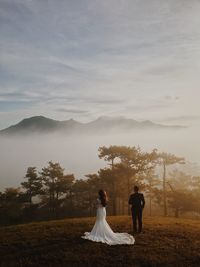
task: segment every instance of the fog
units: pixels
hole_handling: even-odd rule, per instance
[[[41,136],[41,135],[18,137],[0,138],[1,157],[0,162],[0,190],[12,186],[19,186],[25,175],[27,167],[32,166],[36,166],[39,170],[46,165],[51,160],[59,163],[65,168],[67,173],[74,173],[77,179],[84,178],[84,175],[90,173],[94,173],[101,167],[105,166],[105,161],[98,159],[98,147],[105,145],[117,145],[140,146],[145,151],[149,151],[154,148],[181,156],[185,157],[187,161],[191,162],[200,163],[199,135],[200,131],[200,125],[197,124],[184,129],[174,130],[148,130],[138,131],[121,134],[86,136],[67,136],[55,135]]]

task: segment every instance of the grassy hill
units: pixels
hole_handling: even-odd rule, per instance
[[[0,228],[0,266],[3,267],[31,267],[35,266],[40,267],[74,267],[78,266],[85,267],[103,267],[108,266],[121,267],[166,266],[181,267],[200,266],[200,221],[169,218],[153,217],[148,217],[144,219],[144,233],[135,236],[136,242],[134,246],[109,246],[104,244],[91,242],[80,238],[83,233],[91,229],[95,219],[93,218],[69,219],[57,221],[34,223],[23,225],[4,227]],[[131,233],[131,218],[122,216],[124,217],[108,217],[109,222],[114,231],[125,232]]]

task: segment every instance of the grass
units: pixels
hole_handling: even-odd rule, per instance
[[[135,236],[136,241],[135,245],[131,246],[124,245],[118,246],[109,246],[104,244],[91,242],[80,238],[83,233],[91,229],[94,223],[94,218],[69,219],[56,221],[34,223],[23,225],[4,227],[0,228],[0,266],[3,267],[64,267],[74,267],[78,266],[83,267],[143,267],[160,266],[185,267],[200,266],[200,221],[196,220],[155,217],[148,217],[144,219],[144,233]],[[124,216],[119,217],[108,217],[108,221],[114,231],[131,233],[132,226],[130,217]]]

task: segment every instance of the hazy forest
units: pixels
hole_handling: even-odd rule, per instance
[[[100,169],[95,173],[85,175],[85,179],[77,179],[72,173],[68,173],[58,162],[49,161],[40,171],[34,166],[29,166],[19,187],[15,188],[11,187],[6,189],[0,193],[0,221],[1,225],[24,223],[33,221],[47,220],[74,217],[83,217],[94,216],[96,208],[95,204],[98,190],[102,188],[107,191],[109,198],[109,204],[107,210],[108,215],[129,215],[128,198],[132,191],[133,185],[139,185],[140,190],[144,192],[146,200],[145,214],[150,216],[157,215],[198,218],[200,217],[200,176],[192,176],[178,169],[180,164],[185,164],[185,159],[169,153],[160,152],[155,149],[150,152],[141,151],[140,147],[116,146],[112,146],[106,147],[99,147],[98,154],[100,160],[105,160],[105,167]]]

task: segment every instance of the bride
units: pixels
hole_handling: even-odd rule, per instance
[[[133,236],[127,233],[114,233],[108,224],[106,220],[106,213],[107,199],[107,195],[105,191],[101,190],[99,192],[99,197],[97,200],[97,210],[96,221],[94,226],[91,232],[86,232],[82,238],[87,239],[92,241],[105,243],[109,245],[119,245],[123,244],[132,245],[134,244],[135,240]]]

